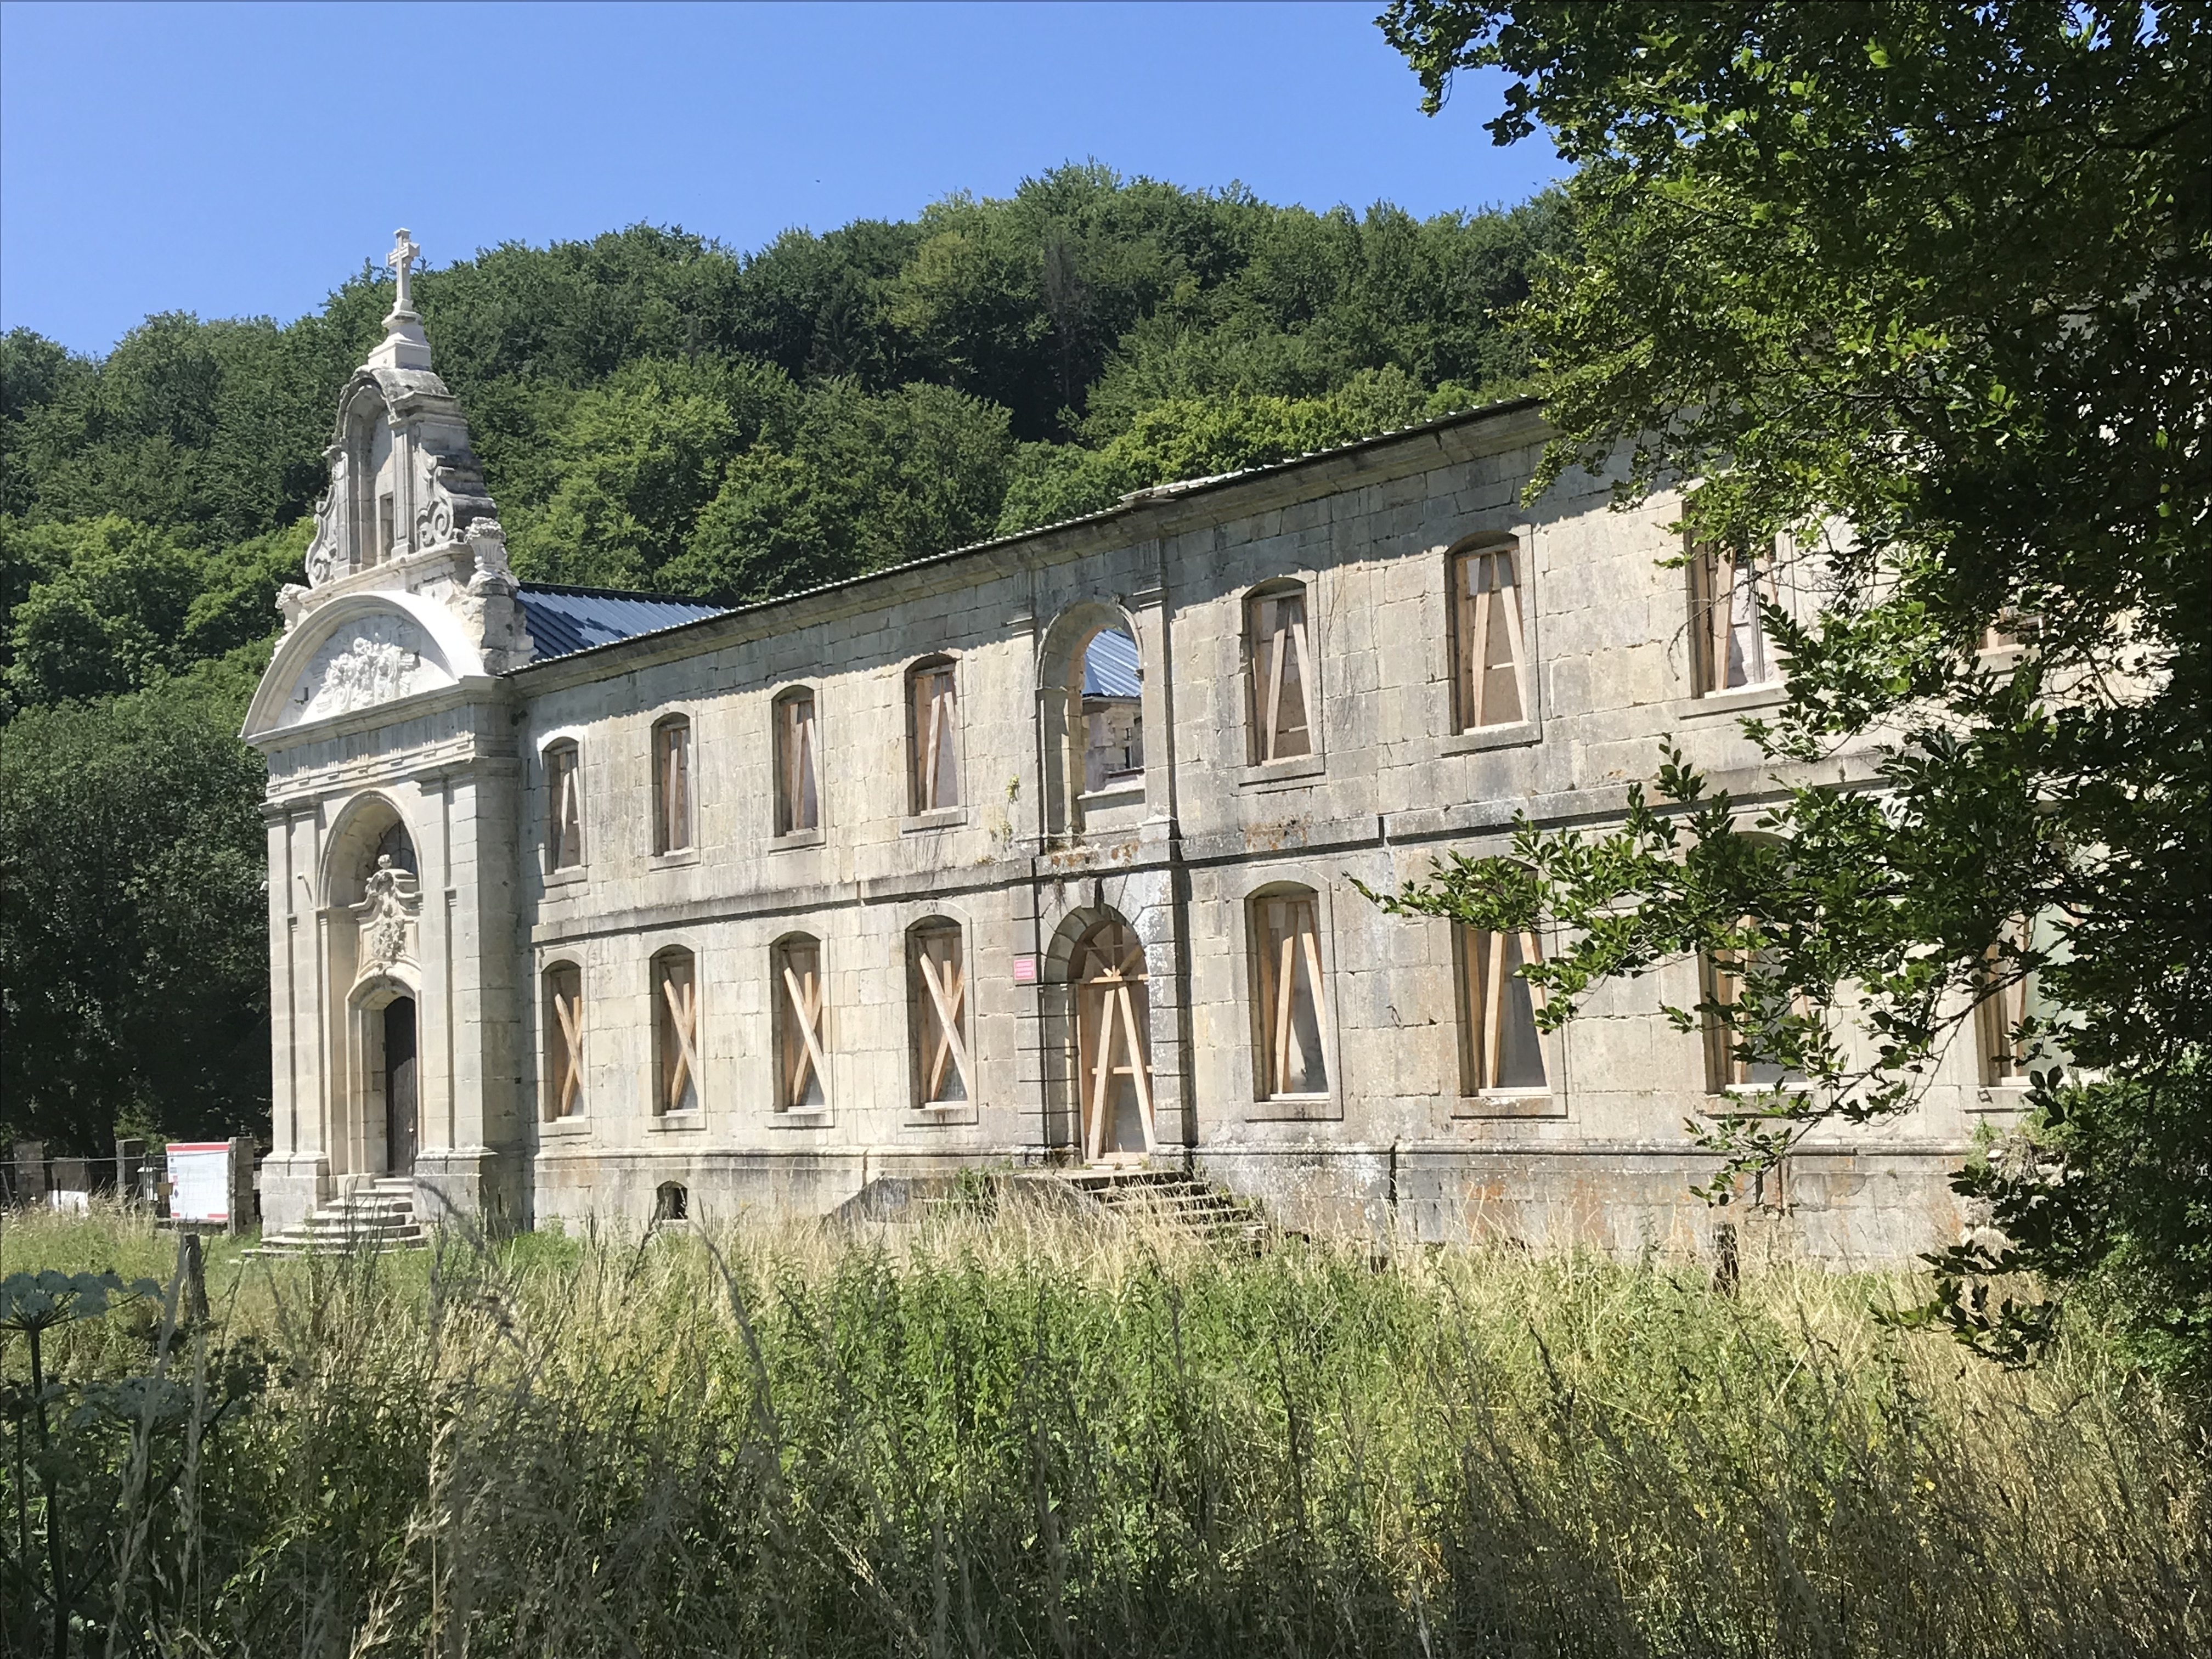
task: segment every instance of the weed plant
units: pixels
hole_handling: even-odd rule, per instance
[[[1376,1262],[1364,1249],[1279,1239],[1256,1254],[1008,1209],[876,1237],[692,1223],[644,1239],[532,1236],[491,1247],[447,1235],[433,1254],[269,1261],[215,1252],[206,1321],[180,1320],[174,1241],[125,1217],[9,1218],[1,1267],[158,1277],[165,1290],[45,1332],[54,1450],[27,1443],[24,1342],[10,1338],[4,1607],[10,1653],[47,1649],[46,1533],[59,1526],[88,1567],[70,1645],[80,1654],[1131,1656],[1970,1656],[2180,1654],[2212,1646],[2205,1446],[2180,1414],[2081,1333],[2039,1370],[2008,1374],[1870,1315],[1924,1293],[1910,1279],[1758,1270],[1725,1297],[1692,1269],[1459,1248]]]

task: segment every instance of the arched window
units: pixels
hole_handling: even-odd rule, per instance
[[[581,1000],[581,971],[575,963],[562,963],[549,966],[543,975],[544,1000],[543,1023],[546,1079],[544,1115],[551,1121],[578,1115],[583,1109],[584,1052],[583,1042],[585,1013]]]
[[[1134,638],[1123,629],[1104,629],[1091,636],[1081,653],[1078,740],[1083,793],[1093,793],[1142,783],[1144,760],[1139,650]]]
[[[1288,886],[1267,889],[1248,902],[1248,921],[1255,1012],[1256,1095],[1262,1100],[1326,1095],[1328,1087],[1325,1048],[1327,1024],[1324,973],[1320,939],[1318,897],[1310,888]]]
[[[820,822],[818,766],[815,694],[810,687],[793,687],[778,695],[773,706],[775,787],[775,835],[782,836],[817,830]]]
[[[1532,703],[1528,692],[1529,667],[1518,548],[1510,539],[1457,550],[1451,555],[1452,623],[1456,725],[1462,732],[1530,720]]]
[[[1720,549],[1705,548],[1692,558],[1693,644],[1700,696],[1771,683],[1780,678],[1779,663],[1767,640],[1760,602],[1775,603],[1778,596],[1776,562],[1771,554],[1732,559]]]
[[[1460,955],[1462,1093],[1466,1095],[1546,1091],[1550,1085],[1543,1042],[1534,1019],[1544,1001],[1544,991],[1519,975],[1521,967],[1542,961],[1540,942],[1533,931],[1498,932],[1457,927]]]
[[[1772,1051],[1784,1013],[1802,1018],[1810,1014],[1810,1005],[1801,994],[1792,997],[1786,1012],[1768,1006],[1752,1010],[1746,997],[1751,983],[1771,960],[1767,952],[1755,949],[1747,952],[1721,951],[1699,955],[1703,998],[1708,1007],[1703,1020],[1710,1093],[1721,1094],[1783,1089],[1802,1082],[1802,1077],[1773,1058]],[[1753,928],[1754,918],[1741,918],[1740,927]],[[1759,987],[1761,1003],[1771,1002],[1771,993]],[[1715,1010],[1729,1011],[1723,1019]]]
[[[910,765],[910,811],[917,815],[946,810],[959,805],[958,724],[954,661],[948,657],[936,657],[917,663],[908,672],[908,694]]]
[[[415,874],[419,873],[416,855],[413,842],[404,823],[395,821],[385,832],[374,850],[369,860],[369,869],[375,869],[383,858],[390,857],[393,867]]]
[[[665,717],[653,725],[652,737],[653,784],[653,852],[661,854],[690,848],[694,841],[691,735],[691,723],[681,714]]]
[[[915,925],[908,933],[909,1003],[916,1103],[924,1107],[965,1103],[974,1099],[971,1064],[967,1037],[966,981],[962,932],[957,922],[934,918]]]
[[[2007,925],[2002,939],[1990,945],[1985,954],[1975,1009],[1981,1082],[1987,1087],[2021,1087],[2029,1081],[2028,1066],[2036,1044],[2023,1028],[2030,1018],[2035,999],[2033,974],[2023,971],[2017,958],[2032,949],[2032,929],[2027,920],[2016,918]]]
[[[819,939],[799,933],[780,941],[771,950],[770,974],[775,1046],[777,1060],[776,1108],[780,1110],[822,1109],[829,1105],[823,1018],[826,990]]]
[[[700,1103],[699,1006],[695,961],[690,951],[674,946],[653,956],[650,970],[653,1010],[654,1113],[658,1115],[697,1109]]]
[[[547,801],[546,846],[549,872],[580,866],[582,863],[580,759],[579,746],[574,740],[562,740],[546,746],[543,759]]]
[[[1157,1134],[1146,1047],[1149,1040],[1148,975],[1144,946],[1124,921],[1110,915],[1091,928],[1076,945],[1073,959],[1078,1044],[1079,1111],[1085,1158],[1095,1162],[1112,1153],[1158,1151]]]
[[[688,1217],[688,1191],[683,1184],[676,1182],[667,1182],[659,1184],[656,1191],[654,1218],[655,1223],[687,1220]]]
[[[1287,581],[1271,584],[1255,592],[1246,601],[1246,644],[1253,763],[1267,764],[1315,753],[1319,695],[1310,640],[1306,590],[1303,584]]]

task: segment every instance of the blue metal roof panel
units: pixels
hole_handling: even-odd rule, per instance
[[[1085,650],[1083,696],[1134,698],[1139,696],[1139,659],[1135,642],[1127,635],[1115,630],[1095,635]]]
[[[519,595],[538,661],[561,657],[617,641],[678,626],[722,612],[726,607],[670,596],[527,582],[521,584]]]

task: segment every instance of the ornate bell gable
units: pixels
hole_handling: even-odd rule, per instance
[[[315,507],[316,530],[306,557],[307,584],[289,584],[276,599],[287,629],[247,715],[248,740],[513,670],[534,655],[497,516],[459,402],[432,368],[429,344],[411,302],[411,267],[420,251],[402,230],[391,258],[399,278],[384,339],[340,392],[327,460],[331,483]]]

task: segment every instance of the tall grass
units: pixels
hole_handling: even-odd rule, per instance
[[[211,1266],[206,1325],[170,1332],[151,1303],[51,1334],[48,1362],[76,1389],[167,1365],[168,1405],[84,1408],[76,1432],[112,1477],[100,1575],[76,1638],[82,1652],[326,1655],[2149,1655],[2212,1644],[2205,1449],[2178,1415],[2082,1336],[2039,1371],[2006,1375],[1868,1313],[1917,1294],[1908,1280],[1771,1270],[1718,1297],[1698,1274],[1587,1259],[1447,1249],[1379,1266],[1352,1249],[1286,1242],[1257,1257],[1012,1212],[884,1242],[799,1229],[447,1246],[432,1257]],[[174,1246],[137,1222],[11,1219],[2,1265],[167,1273]],[[11,1550],[20,1500],[38,1532],[36,1493],[4,1493]],[[38,1650],[10,1601],[15,1650]]]

